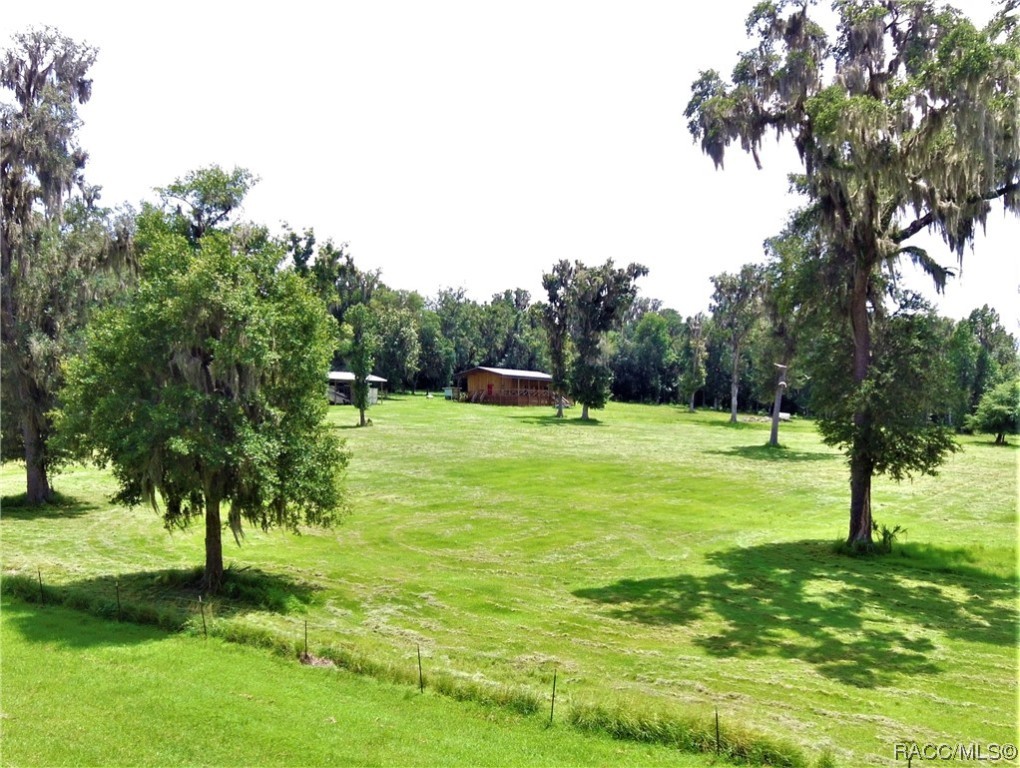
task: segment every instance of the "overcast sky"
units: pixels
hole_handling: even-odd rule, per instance
[[[347,241],[360,268],[379,269],[386,284],[432,296],[441,286],[461,287],[480,302],[507,288],[522,287],[541,298],[541,274],[559,259],[644,263],[651,273],[639,283],[642,292],[687,315],[708,308],[711,275],[762,259],[762,240],[778,232],[795,201],[786,195],[786,173],[800,169],[789,146],[767,144],[761,172],[737,150],[721,172],[691,141],[683,116],[691,83],[704,68],[730,73],[737,52],[750,47],[742,26],[752,0],[682,3],[677,0],[459,2],[445,1],[240,3],[215,0],[160,3],[49,0],[38,3],[8,3],[0,16],[2,40],[30,25],[50,24],[99,48],[92,99],[82,110],[81,142],[91,155],[86,177],[103,188],[106,205],[153,199],[152,188],[209,164],[246,166],[261,178],[243,211],[247,218],[276,227],[284,220],[297,229],[313,227],[321,240]],[[939,304],[943,314],[957,319],[985,302],[997,308],[1010,331],[1018,331],[1020,223],[997,208]],[[956,2],[976,19],[990,16],[992,0]],[[928,243],[943,264],[955,264],[955,256],[939,243]]]

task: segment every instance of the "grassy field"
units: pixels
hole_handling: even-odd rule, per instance
[[[577,765],[708,766],[707,758],[683,755],[661,746],[632,744],[560,727],[547,728],[545,721],[470,703],[458,702],[330,669],[301,666],[244,646],[93,619],[65,609],[6,602],[3,606],[3,738],[0,757],[4,766],[74,765],[129,766],[308,766],[317,765],[484,766]]]
[[[242,547],[226,546],[232,569],[261,574],[262,596],[211,607],[217,627],[272,634],[300,644],[307,624],[311,648],[331,646],[393,668],[416,669],[419,648],[426,673],[527,688],[547,697],[555,669],[564,707],[592,704],[690,715],[709,720],[717,707],[723,724],[797,742],[810,755],[830,748],[841,765],[888,764],[897,742],[1000,743],[1017,741],[1017,450],[969,437],[938,476],[897,485],[878,479],[873,493],[876,520],[907,528],[897,556],[854,560],[833,554],[830,544],[845,535],[848,489],[844,459],[822,444],[808,421],[783,425],[783,450],[767,450],[768,423],[726,424],[725,415],[619,404],[597,413],[597,423],[553,419],[549,409],[494,408],[407,397],[392,399],[372,409],[373,428],[355,429],[352,409],[334,408],[330,414],[354,453],[349,479],[354,514],[335,531],[250,532]],[[166,534],[151,510],[114,508],[107,500],[114,486],[105,472],[76,468],[55,483],[72,501],[61,509],[38,512],[7,505],[3,512],[3,569],[65,590],[113,596],[119,585],[124,601],[194,607],[194,593],[177,585],[202,559],[202,530]],[[3,494],[24,489],[17,467],[3,468]]]

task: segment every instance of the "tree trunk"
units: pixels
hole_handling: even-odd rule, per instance
[[[781,366],[774,401],[772,415],[772,420],[769,445],[773,447],[779,447],[778,439],[780,416],[782,401],[782,397],[787,385],[785,378],[786,374],[786,366]]]
[[[873,547],[872,530],[873,524],[870,494],[873,470],[868,460],[853,458],[851,462],[851,508],[848,544],[854,547],[867,549]]]
[[[27,490],[27,502],[32,505],[45,503],[51,499],[52,493],[48,480],[47,465],[45,453],[45,448],[38,424],[32,414],[25,414],[22,425],[22,432],[25,454]]]
[[[366,426],[366,409],[363,407],[359,408],[360,418],[360,426],[362,427]]]
[[[586,422],[589,418],[589,412],[588,403],[584,403],[582,406],[582,412],[581,419]]]
[[[564,399],[561,394],[557,394],[556,399],[556,409],[557,407],[556,416],[558,418],[564,418]]]
[[[696,390],[691,393],[689,404],[689,412],[694,414],[695,410],[695,402]]]
[[[853,443],[850,449],[851,461],[851,493],[849,534],[847,543],[857,548],[868,548],[872,546],[871,482],[873,473],[873,463],[870,458],[868,445],[871,422],[869,414],[864,410],[857,410],[853,417],[855,427]],[[871,352],[868,307],[868,287],[870,272],[858,266],[850,307],[851,323],[854,340],[854,365],[853,372],[855,384],[861,385],[868,376]]]
[[[220,497],[214,493],[210,494],[207,485],[205,504],[206,536],[205,541],[206,551],[205,568],[203,580],[203,587],[210,594],[217,594],[222,586],[224,573],[222,543],[222,527],[220,513]]]
[[[731,408],[730,423],[737,423],[737,414],[739,383],[739,354],[740,350],[739,346],[734,348],[733,354],[731,376]]]

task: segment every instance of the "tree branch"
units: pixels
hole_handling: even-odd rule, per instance
[[[936,211],[929,211],[928,213],[912,222],[906,227],[900,230],[892,236],[893,242],[900,243],[916,234],[923,229],[934,223],[936,219]],[[982,201],[993,200],[1020,189],[1020,181],[1016,181],[978,196],[968,199],[965,204],[970,205]]]

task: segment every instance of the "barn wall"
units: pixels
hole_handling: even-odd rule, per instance
[[[506,405],[541,405],[552,404],[553,400],[549,382],[545,381],[513,378],[486,371],[478,371],[467,375],[467,397],[470,401]],[[492,394],[488,393],[490,383],[492,387]]]

